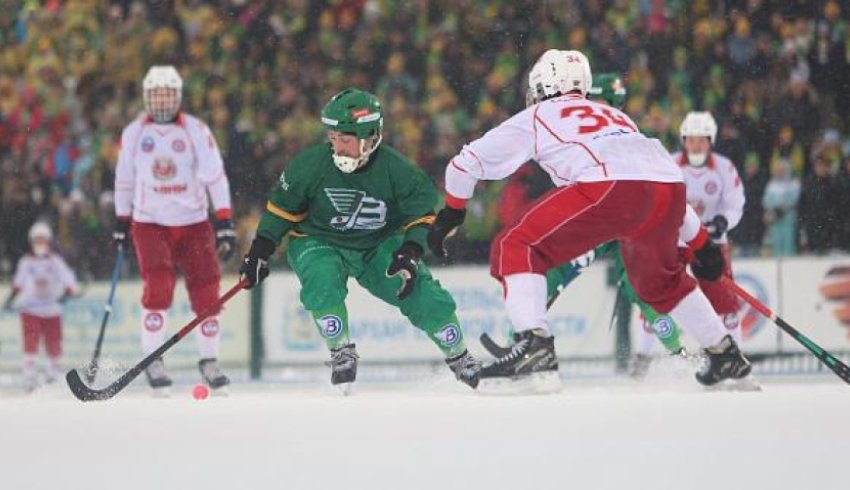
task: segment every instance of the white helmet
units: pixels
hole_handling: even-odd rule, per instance
[[[529,106],[539,102],[549,97],[577,90],[584,96],[588,93],[592,85],[592,75],[590,65],[585,55],[579,51],[569,50],[570,51],[550,49],[541,56],[529,72],[529,77],[526,101]]]
[[[50,227],[47,223],[39,221],[34,223],[29,230],[28,236],[31,243],[35,238],[44,238],[48,241],[52,239],[52,232]]]
[[[182,87],[183,83],[182,79],[177,71],[173,66],[168,65],[166,66],[152,66],[148,71],[143,81],[143,97],[145,109],[154,121],[158,123],[164,123],[172,121],[175,117],[179,109],[182,97]],[[151,100],[151,92],[155,89],[162,89],[160,88],[174,89],[174,97],[164,105],[154,107]]]
[[[687,113],[680,127],[680,138],[683,143],[685,138],[691,136],[699,136],[708,137],[712,145],[714,144],[717,131],[717,125],[713,117],[710,112],[700,112],[692,111]]]

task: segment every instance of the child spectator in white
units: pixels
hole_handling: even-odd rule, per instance
[[[39,346],[43,339],[48,360],[45,378],[48,383],[56,380],[60,376],[61,340],[61,301],[76,293],[77,286],[74,274],[63,259],[51,250],[52,231],[46,223],[36,222],[29,230],[31,253],[24,255],[18,262],[11,293],[3,305],[3,309],[11,309],[15,299],[19,297],[17,309],[20,313],[23,341],[23,372],[25,389],[34,390],[38,383],[38,373],[36,362]]]

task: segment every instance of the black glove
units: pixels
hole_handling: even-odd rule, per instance
[[[408,296],[413,290],[417,274],[417,265],[423,251],[421,246],[416,243],[408,241],[403,243],[400,248],[393,253],[393,260],[387,269],[385,274],[389,278],[400,276],[403,282],[396,295],[399,300],[401,300]]]
[[[263,237],[257,236],[253,241],[248,253],[243,259],[239,270],[240,276],[240,280],[247,280],[244,289],[250,289],[259,284],[269,275],[268,261],[275,248],[275,244],[270,240]]]
[[[215,220],[214,226],[216,237],[216,246],[218,255],[221,260],[227,262],[233,255],[236,248],[236,234],[234,230],[234,224],[232,220],[228,219]]]
[[[445,242],[446,238],[454,234],[464,221],[466,212],[466,209],[456,209],[447,206],[437,214],[435,222],[427,236],[427,240],[429,247],[435,256],[442,258],[446,257]]]
[[[126,251],[129,247],[130,237],[129,231],[130,227],[130,222],[129,218],[117,218],[114,224],[113,237],[113,241],[116,246]]]
[[[706,240],[705,245],[700,249],[695,251],[694,254],[696,260],[690,265],[694,276],[700,279],[711,281],[715,281],[721,277],[725,266],[725,260],[720,246],[715,243],[711,240]]]
[[[705,224],[706,229],[708,232],[710,237],[715,240],[719,239],[728,228],[728,220],[722,215],[716,215],[711,221]]]

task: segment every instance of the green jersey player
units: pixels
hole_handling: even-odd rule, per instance
[[[467,351],[454,300],[433,277],[421,259],[428,230],[434,220],[436,190],[424,172],[395,149],[382,144],[383,113],[378,99],[369,93],[352,87],[334,95],[321,112],[321,120],[327,131],[328,141],[303,150],[288,164],[274,188],[256,232],[256,236],[240,270],[250,289],[269,275],[267,261],[284,236],[292,236],[285,255],[301,284],[300,301],[311,314],[320,334],[331,352],[332,384],[348,387],[355,380],[358,355],[349,335],[348,312],[345,302],[348,278],[352,277],[373,295],[394,306],[433,341],[446,357],[446,362],[459,380],[474,388],[478,385],[480,365]]]

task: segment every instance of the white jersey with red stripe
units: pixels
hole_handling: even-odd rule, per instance
[[[687,198],[689,203],[695,210],[701,222],[710,223],[716,215],[722,215],[727,219],[729,231],[739,223],[743,213],[745,198],[743,186],[734,164],[729,158],[714,152],[709,153],[708,160],[704,165],[699,167],[688,164],[686,155],[682,152],[675,152],[673,157],[680,167],[682,171],[687,189]],[[719,241],[726,242],[725,234]]]
[[[17,301],[22,312],[41,317],[55,317],[61,315],[61,306],[58,300],[67,292],[73,294],[78,289],[75,276],[62,257],[52,252],[42,256],[28,254],[23,256],[18,263],[12,286],[18,292]]]
[[[191,115],[179,113],[175,121],[167,124],[156,124],[146,115],[141,115],[125,128],[121,137],[121,147],[115,176],[115,208],[117,217],[132,217],[134,221],[170,226],[185,226],[208,220],[210,198],[218,215],[229,218],[231,205],[229,184],[215,139],[206,124]]]
[[[585,98],[575,94],[569,94],[550,99],[531,106],[498,125],[476,140],[464,146],[460,153],[451,160],[446,171],[446,190],[453,197],[467,199],[471,197],[477,180],[498,180],[509,176],[527,161],[534,160],[547,172],[556,186],[564,186],[577,182],[594,182],[620,180],[663,182],[682,182],[681,171],[658,140],[644,136],[632,120],[620,110]]]

